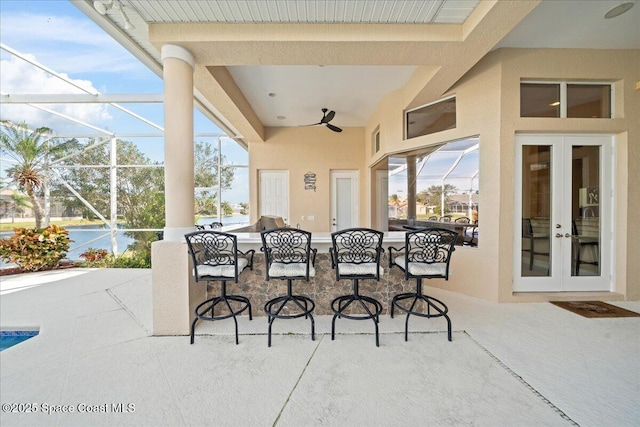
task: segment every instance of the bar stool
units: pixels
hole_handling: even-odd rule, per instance
[[[302,317],[311,319],[311,339],[315,341],[315,327],[312,313],[315,307],[315,303],[311,298],[301,295],[294,295],[292,291],[292,280],[304,280],[308,282],[310,277],[315,277],[315,259],[317,250],[311,248],[311,233],[303,230],[282,227],[260,232],[263,244],[262,249],[265,254],[266,268],[266,280],[275,279],[287,280],[287,291],[286,295],[274,298],[266,302],[264,309],[268,317],[268,346],[271,347],[271,337],[272,325],[275,319],[290,319]]]
[[[372,319],[375,326],[376,346],[379,346],[379,332],[378,328],[379,316],[382,311],[382,304],[373,297],[361,295],[359,289],[359,281],[365,279],[373,279],[377,281],[384,272],[379,263],[383,252],[382,246],[383,232],[366,228],[351,228],[332,233],[332,246],[330,250],[332,265],[336,273],[336,280],[348,279],[352,280],[353,293],[337,297],[331,303],[331,308],[333,312],[331,338],[335,340],[335,322],[337,318],[345,318],[355,320],[363,320]],[[346,313],[347,309],[354,303],[363,309],[364,314]]]
[[[452,341],[451,328],[451,320],[447,314],[448,308],[443,302],[437,299],[423,294],[422,279],[442,278],[448,281],[450,259],[459,233],[450,230],[437,228],[427,228],[406,233],[404,247],[399,249],[393,247],[389,247],[389,258],[390,268],[396,266],[405,272],[405,279],[416,279],[416,292],[402,293],[393,297],[390,312],[391,319],[393,316],[395,307],[407,313],[405,324],[405,341],[408,341],[408,322],[411,315],[429,318],[436,317],[443,317],[447,320],[448,334],[448,340]],[[426,313],[417,310],[416,304],[421,301],[426,304]],[[410,307],[400,304],[406,300],[412,300]],[[393,253],[405,251],[403,255]]]
[[[235,324],[235,340],[238,345],[238,323],[236,317],[248,309],[249,320],[252,320],[251,305],[249,299],[243,296],[227,294],[226,282],[232,280],[237,284],[240,273],[247,267],[253,270],[253,262],[254,250],[243,252],[237,250],[237,237],[230,234],[208,230],[202,230],[186,234],[185,237],[194,267],[193,273],[196,283],[218,281],[222,284],[219,296],[208,299],[199,304],[194,311],[195,317],[191,325],[190,344],[194,343],[195,326],[198,320],[216,321],[233,317]],[[220,314],[215,315],[215,309],[218,304],[223,304],[228,309]],[[231,302],[237,303],[232,306]]]

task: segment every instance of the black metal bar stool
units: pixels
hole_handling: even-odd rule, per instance
[[[289,319],[303,317],[311,319],[311,338],[315,341],[315,325],[312,313],[315,307],[314,301],[306,296],[292,294],[292,280],[308,280],[315,275],[315,259],[317,250],[311,248],[311,233],[303,230],[284,227],[262,231],[261,236],[263,245],[262,249],[265,254],[266,270],[266,281],[273,278],[287,280],[287,291],[286,295],[274,298],[266,302],[264,309],[268,317],[268,346],[271,347],[271,337],[272,325],[275,319]]]
[[[191,326],[190,343],[194,343],[195,326],[198,320],[216,321],[233,317],[235,324],[235,340],[238,345],[238,323],[236,317],[248,309],[249,319],[252,320],[251,305],[249,299],[243,296],[227,294],[226,283],[232,279],[237,284],[240,273],[247,267],[253,270],[253,262],[254,250],[243,252],[237,250],[237,239],[235,235],[208,230],[203,230],[186,234],[185,237],[193,263],[194,268],[193,272],[196,283],[218,281],[222,284],[219,296],[205,300],[197,306],[194,312],[195,316]],[[222,314],[215,315],[216,305],[223,304]],[[244,255],[239,258],[238,254]],[[236,304],[231,305],[230,301]]]
[[[383,232],[366,228],[351,228],[332,233],[332,246],[330,250],[332,265],[336,272],[336,280],[347,279],[352,280],[353,286],[353,293],[335,298],[331,303],[331,308],[334,313],[332,320],[332,340],[335,340],[335,322],[337,318],[345,318],[355,320],[365,320],[372,319],[375,326],[376,346],[379,346],[379,332],[378,328],[379,316],[383,309],[381,303],[373,297],[361,295],[359,288],[359,281],[365,279],[372,279],[378,281],[383,272],[380,262],[383,251],[382,246]],[[346,309],[353,305],[360,306],[365,314],[346,313]]]
[[[397,266],[404,271],[406,279],[416,278],[416,292],[402,293],[393,297],[389,314],[393,318],[395,307],[407,313],[405,324],[405,341],[408,341],[408,322],[411,315],[429,318],[436,317],[443,317],[447,320],[448,340],[452,341],[451,321],[448,315],[448,307],[440,300],[423,294],[422,279],[442,278],[448,281],[450,259],[452,253],[455,249],[454,245],[459,234],[451,230],[436,228],[427,228],[406,233],[404,247],[399,249],[393,247],[389,247],[389,259],[390,267]],[[419,302],[426,303],[426,312],[416,310]],[[409,307],[402,304],[406,299],[412,301]],[[399,253],[404,251],[404,255]]]

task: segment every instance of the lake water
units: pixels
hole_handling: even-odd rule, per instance
[[[107,229],[99,225],[88,225],[84,226],[69,226],[68,230],[70,239],[73,240],[66,258],[73,260],[81,260],[80,254],[84,253],[88,248],[101,249],[105,249],[111,252],[111,240]],[[118,254],[123,253],[127,248],[127,246],[134,242],[133,238],[128,237],[124,234],[126,229],[118,230],[117,236]],[[225,225],[240,224],[248,224],[249,219],[249,215],[237,215],[229,217],[223,217],[221,222]],[[218,220],[217,217],[201,217],[196,224],[205,225]],[[13,235],[12,231],[0,233],[0,238],[4,239]],[[8,266],[12,264],[6,264],[0,261],[0,267]]]

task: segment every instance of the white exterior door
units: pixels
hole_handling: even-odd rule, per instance
[[[331,232],[358,226],[359,209],[358,198],[358,171],[337,171],[331,171]]]
[[[514,290],[530,292],[577,291],[611,291],[613,282],[612,273],[613,224],[612,153],[614,145],[612,136],[592,135],[517,135],[516,140],[515,226],[514,243]]]
[[[260,170],[259,175],[260,191],[259,196],[260,204],[259,215],[270,215],[282,217],[286,223],[288,223],[289,213],[289,194],[288,181],[289,183],[288,171]]]

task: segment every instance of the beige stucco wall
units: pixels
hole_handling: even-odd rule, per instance
[[[473,78],[467,79],[445,95],[457,94],[457,128],[408,140],[403,140],[403,129],[402,112],[405,107],[406,100],[411,98],[411,94],[407,94],[407,88],[388,95],[382,101],[365,130],[365,134],[370,135],[379,125],[381,134],[381,151],[373,156],[370,149],[367,153],[370,167],[381,160],[386,154],[407,151],[416,148],[481,134],[480,145],[481,166],[479,199],[481,208],[482,235],[478,248],[458,247],[452,260],[451,274],[449,281],[430,281],[429,285],[436,286],[493,301],[498,300],[498,271],[497,267],[499,217],[491,206],[498,206],[500,198],[499,185],[499,168],[493,167],[486,172],[481,168],[483,164],[496,164],[495,159],[500,157],[499,145],[494,142],[499,140],[499,126],[487,126],[491,123],[500,123],[500,91],[496,89],[500,76],[500,66],[494,62],[483,62],[474,69]],[[495,191],[481,191],[487,188],[496,189]],[[478,100],[482,100],[482,106],[478,105]]]
[[[640,194],[629,177],[640,176],[640,92],[634,86],[640,78],[640,51],[525,49],[501,49],[488,55],[442,96],[455,94],[457,98],[457,128],[408,140],[403,139],[402,112],[416,87],[405,87],[384,97],[366,127],[347,129],[340,135],[323,128],[266,128],[266,143],[252,143],[249,150],[251,170],[251,207],[258,207],[258,171],[262,169],[290,170],[290,223],[312,231],[328,231],[330,222],[330,170],[335,169],[358,169],[360,173],[360,225],[371,226],[375,223],[373,194],[376,186],[370,169],[387,155],[437,143],[476,135],[480,136],[480,210],[481,235],[478,248],[461,247],[455,252],[450,281],[434,281],[430,284],[492,301],[525,301],[563,298],[558,294],[513,294],[514,177],[515,137],[517,133],[600,133],[616,135],[615,178],[615,232],[614,291],[607,298],[623,295],[627,299],[640,299],[640,264],[633,258],[640,250],[640,240],[627,238],[628,230],[640,229]],[[611,119],[552,119],[519,117],[519,88],[521,79],[531,79],[609,81],[615,83],[615,117]],[[317,173],[317,192],[304,191],[303,176],[310,171]],[[381,150],[372,154],[371,134],[380,126]],[[302,221],[302,216],[315,215],[315,221]],[[252,209],[252,221],[257,220],[257,209]]]
[[[640,50],[634,50],[518,49],[502,49],[486,59],[500,61],[502,70],[500,83],[502,112],[501,129],[501,154],[502,212],[501,217],[505,227],[500,229],[499,243],[501,248],[500,277],[500,300],[522,299],[523,297],[513,298],[509,280],[513,273],[507,257],[512,251],[512,228],[506,227],[509,223],[513,224],[513,201],[514,143],[516,133],[598,133],[615,135],[616,139],[614,188],[615,192],[615,229],[614,292],[625,295],[626,299],[640,300],[640,266],[637,255],[640,250],[638,239],[628,238],[628,230],[636,230],[640,225],[640,190],[626,178],[640,175],[640,93],[634,86],[640,78]],[[614,119],[565,119],[519,118],[519,84],[521,79],[552,79],[574,81],[595,80],[615,83]]]
[[[640,193],[632,184],[628,186],[628,177],[640,174],[640,94],[634,83],[640,79],[640,51],[628,51],[527,49],[502,49],[488,55],[443,96],[455,94],[457,98],[457,128],[451,130],[403,141],[402,110],[406,108],[406,100],[411,97],[407,87],[384,98],[365,130],[367,141],[373,131],[380,125],[381,149],[378,154],[371,154],[370,143],[366,144],[368,165],[373,166],[388,154],[480,134],[480,207],[481,236],[478,248],[461,248],[454,255],[450,282],[434,282],[433,285],[494,301],[549,300],[559,294],[513,294],[514,171],[514,145],[516,133],[602,133],[616,135],[616,161],[614,186],[617,190],[615,205],[616,236],[614,293],[621,294],[627,299],[640,299],[640,263],[633,261],[633,254],[640,253],[640,244],[636,239],[627,239],[627,231],[640,228]],[[607,81],[616,82],[615,115],[614,119],[545,119],[519,118],[519,89],[520,79],[538,79]]]
[[[333,132],[323,126],[315,127],[277,127],[265,128],[265,142],[249,143],[250,183],[250,220],[253,224],[259,217],[259,181],[258,174],[260,170],[289,170],[289,223],[293,226],[300,224],[301,228],[309,231],[324,232],[330,231],[330,174],[332,170],[357,170],[359,174],[359,205],[360,225],[368,225],[369,210],[365,202],[368,198],[368,170],[365,165],[364,128],[344,128],[342,133]],[[304,175],[310,171],[316,174],[316,191],[304,190]],[[308,216],[313,216],[315,220],[309,221]]]

